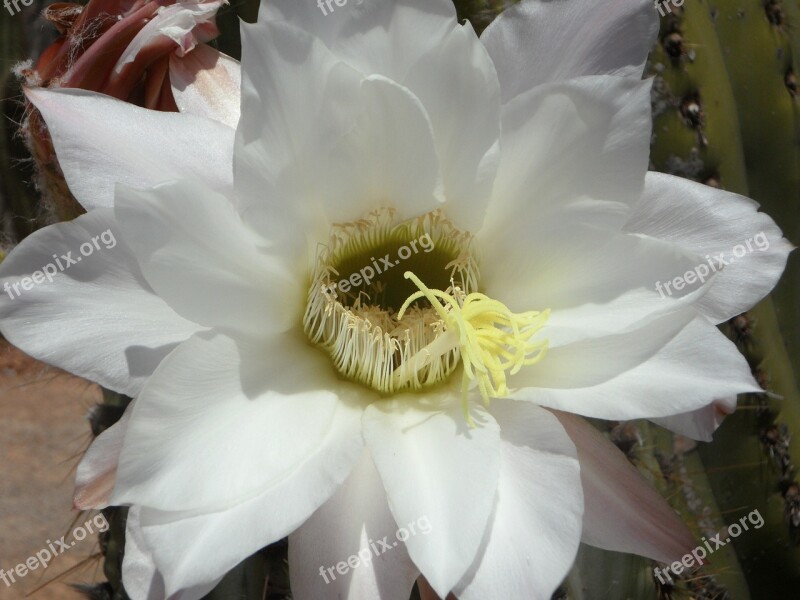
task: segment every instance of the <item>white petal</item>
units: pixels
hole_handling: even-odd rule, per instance
[[[590,77],[542,86],[515,99],[504,108],[500,166],[485,222],[478,235],[482,257],[482,286],[516,312],[535,309],[572,309],[588,304],[604,305],[619,299],[622,305],[647,302],[639,312],[601,306],[596,313],[602,323],[608,308],[632,323],[651,311],[664,309],[654,287],[659,278],[674,277],[693,267],[697,259],[689,254],[676,252],[672,244],[618,234],[633,204],[639,200],[644,184],[648,152],[650,121],[649,83],[606,77]]]
[[[458,398],[441,406],[430,406],[411,395],[369,405],[364,416],[364,436],[386,489],[391,510],[398,524],[410,523],[424,517],[430,521],[432,529],[428,535],[409,538],[406,544],[411,558],[438,594],[443,597],[453,588],[474,561],[491,515],[500,471],[499,427],[491,416],[480,410],[476,420],[478,427],[470,429],[467,425]]]
[[[678,559],[695,545],[690,532],[675,512],[648,481],[633,467],[622,452],[586,421],[577,416],[555,411],[554,413],[577,447],[585,502],[583,533],[584,542],[604,549],[641,555],[663,562],[671,562]]]
[[[193,321],[210,326],[229,327],[248,334],[284,331],[296,325],[301,319],[304,306],[304,279],[286,264],[285,248],[274,246],[268,249],[260,248],[266,243],[246,228],[228,199],[193,181],[185,180],[161,185],[150,190],[118,189],[115,212],[123,235],[132,248],[148,281],[162,298],[180,314]]]
[[[144,538],[140,523],[140,507],[131,507],[128,512],[126,523],[125,544],[122,567],[123,583],[125,591],[132,600],[165,600],[167,596],[163,577],[156,568],[150,548]],[[215,587],[218,579],[213,582],[185,589],[169,596],[169,600],[198,600],[204,597]],[[186,540],[181,540],[181,547],[186,548]]]
[[[287,21],[321,39],[336,56],[346,61],[365,75],[379,74],[402,83],[410,67],[431,49],[442,45],[445,37],[457,24],[453,3],[445,0],[349,0],[345,6],[322,10],[315,1],[299,2],[295,0],[276,0],[262,5],[259,17],[260,21]]]
[[[302,334],[287,334],[255,344],[233,340],[222,335],[193,337],[174,351],[158,369],[135,402],[120,460],[117,481],[112,500],[114,504],[137,504],[165,511],[222,510],[251,499],[278,485],[319,452],[330,435],[344,445],[359,437],[358,416],[365,391],[340,382],[325,356],[309,347]],[[339,467],[326,464],[325,469],[336,471]]]
[[[259,549],[288,535],[294,531],[331,497],[348,476],[364,451],[360,431],[360,411],[344,409],[337,412],[331,431],[319,441],[319,448],[293,471],[271,488],[250,499],[220,511],[188,513],[163,512],[146,508],[142,510],[142,533],[165,580],[168,593],[217,579]],[[305,565],[316,571],[317,563]],[[341,436],[343,430],[349,430],[352,434]],[[276,447],[277,454],[283,450]]]
[[[110,427],[101,433],[90,445],[77,468],[74,498],[74,507],[80,510],[97,509],[105,508],[108,504],[116,481],[117,466],[132,409],[130,404],[120,419]]]
[[[180,317],[154,293],[143,277],[130,249],[126,246],[110,209],[98,209],[69,222],[52,225],[32,234],[13,250],[0,266],[0,278],[5,290],[0,297],[0,330],[10,342],[36,358],[126,395],[135,396],[160,362],[176,346],[201,328]],[[43,269],[51,273],[53,281],[46,279]],[[23,277],[32,275],[43,283]],[[82,255],[81,247],[89,254]]]
[[[516,234],[522,222],[528,228],[531,223],[544,222],[551,213],[561,211],[575,218],[587,212],[596,224],[623,224],[630,206],[640,199],[648,163],[651,122],[650,93],[651,82],[609,77],[586,77],[541,86],[518,97],[504,107],[502,115],[501,160],[486,224],[480,234],[489,238],[500,236],[513,238],[509,243],[517,243],[516,235],[508,236],[505,232],[510,226]],[[536,219],[519,217],[535,210]],[[604,217],[602,208],[611,214]]]
[[[170,79],[173,95],[180,111],[216,120],[235,130],[240,116],[241,68],[239,62],[207,45],[201,44],[182,58],[174,55],[170,57]]]
[[[652,419],[653,422],[678,434],[693,439],[708,442],[712,442],[712,435],[721,424],[724,418],[735,411],[737,402],[736,395],[714,401],[707,405],[690,412]]]
[[[491,191],[498,157],[497,145],[500,133],[500,90],[493,64],[469,23],[454,29],[443,41],[420,59],[411,69],[403,84],[420,99],[431,121],[447,197],[447,215],[463,229],[477,231],[482,220]]]
[[[512,397],[531,401],[544,406],[592,417],[615,420],[661,417],[694,410],[709,404],[713,399],[739,393],[760,391],[745,360],[731,341],[705,319],[689,308],[674,314],[660,317],[639,328],[615,335],[587,340],[552,349],[539,364],[527,368],[511,378],[509,384],[520,389],[512,393]]]
[[[351,221],[362,217],[380,205],[391,206],[397,209],[399,219],[415,217],[437,208],[441,201],[441,180],[431,124],[421,103],[409,90],[381,76],[371,76],[361,83],[361,110],[355,127],[331,149],[329,169],[325,174],[326,192],[324,199],[325,207],[331,221]]]
[[[793,248],[770,217],[757,211],[758,205],[748,198],[677,177],[658,173],[648,173],[641,201],[636,204],[624,230],[648,235],[671,242],[704,258],[695,267],[695,273],[710,272],[719,268],[719,273],[705,297],[698,302],[697,309],[716,322],[725,321],[750,308],[770,292],[783,272],[788,254]],[[718,257],[728,264],[720,266]]]
[[[490,411],[500,425],[502,461],[496,506],[486,546],[473,568],[455,590],[459,600],[482,600],[488,598],[502,598],[506,600],[549,600],[570,569],[580,543],[584,500],[576,449],[557,419],[547,411],[532,405],[506,400],[493,400]]]
[[[142,50],[164,39],[170,40],[177,45],[176,55],[182,56],[192,50],[198,42],[204,42],[210,39],[200,25],[213,23],[218,9],[224,4],[224,0],[215,0],[210,2],[183,1],[167,6],[162,6],[157,12],[155,17],[145,24],[128,45],[118,60],[114,68],[116,73],[120,73],[125,65],[133,62]]]
[[[319,9],[314,3],[273,2],[262,7],[260,27],[291,24],[322,40],[336,57],[358,69],[364,76],[379,75],[404,86],[420,100],[430,118],[449,196],[462,207],[457,215],[466,227],[474,227],[480,220],[496,167],[494,161],[496,152],[492,150],[498,135],[499,87],[491,60],[470,25],[458,26],[452,3],[441,0],[406,0],[394,1],[373,0],[360,6],[352,1],[347,7],[324,16],[328,8]],[[308,126],[309,116],[316,112],[307,110],[302,113],[305,122],[295,127],[301,131]],[[461,99],[454,104],[453,97]]]
[[[487,237],[482,246],[482,284],[489,295],[502,301],[515,311],[552,309],[551,315],[542,334],[555,347],[583,339],[620,332],[646,319],[678,310],[683,306],[698,302],[711,285],[710,280],[686,288],[672,296],[657,292],[659,282],[670,281],[692,269],[700,259],[695,255],[676,248],[673,244],[642,236],[627,234],[589,224],[576,224],[567,217],[561,222],[547,218],[549,232],[539,228],[545,223],[533,226],[528,238],[516,237],[513,230],[494,240]],[[530,226],[516,226],[521,237]]]
[[[315,244],[329,234],[329,226],[322,210],[322,200],[327,194],[324,172],[330,146],[354,126],[361,78],[358,73],[337,59],[314,37],[286,23],[260,23],[256,25],[242,24],[243,53],[242,64],[242,116],[237,130],[234,157],[235,186],[245,220],[265,236],[299,253],[315,250]],[[275,214],[294,213],[303,223],[297,228],[287,228]],[[305,231],[314,241],[311,249],[296,231]],[[356,167],[346,174],[354,177]]]
[[[139,507],[131,507],[128,512],[126,523],[125,540],[122,569],[123,583],[125,590],[132,600],[162,600],[166,597],[163,579],[157,571],[150,552],[141,536],[141,530],[138,523],[139,519]]]
[[[408,600],[419,571],[409,557],[405,545],[397,536],[404,537],[389,510],[385,491],[369,453],[364,451],[359,462],[344,485],[289,538],[289,563],[293,596],[298,600],[315,600],[321,598],[336,598],[354,600],[377,598],[384,600]],[[406,523],[402,525],[409,534],[424,538],[430,524],[424,520],[412,522],[413,534]],[[339,563],[351,561],[346,567]]]
[[[53,141],[59,163],[72,193],[86,210],[113,206],[115,185],[120,182],[133,187],[148,187],[167,180],[186,178],[201,182],[214,190],[226,193],[232,188],[231,160],[233,148],[233,130],[215,121],[191,115],[148,110],[99,94],[78,89],[47,90],[42,88],[25,89],[26,96],[42,113]]]
[[[531,0],[521,2],[505,10],[484,32],[481,39],[486,46],[498,70],[504,102],[538,85],[588,75],[615,75],[640,79],[647,56],[654,43],[658,28],[658,17],[652,3],[645,0],[621,0],[613,2],[598,2],[594,0],[574,0],[554,1]]]

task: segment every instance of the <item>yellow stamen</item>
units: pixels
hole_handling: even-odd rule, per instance
[[[452,295],[437,289],[431,289],[424,285],[414,273],[408,271],[403,275],[420,289],[405,300],[396,318],[401,319],[411,303],[423,297],[429,300],[434,309],[445,324],[446,330],[442,337],[429,344],[407,363],[411,366],[394,374],[399,378],[413,377],[413,371],[430,361],[432,355],[437,356],[455,346],[459,348],[464,367],[462,390],[465,415],[470,425],[474,425],[469,412],[467,393],[470,381],[475,381],[483,399],[484,405],[488,406],[491,397],[502,397],[510,394],[507,385],[506,374],[516,374],[523,366],[532,365],[541,360],[547,347],[547,340],[532,341],[533,336],[542,328],[549,316],[549,311],[532,311],[516,314],[501,302],[479,293],[471,293],[465,296],[456,286]]]

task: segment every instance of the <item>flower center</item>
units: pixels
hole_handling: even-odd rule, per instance
[[[339,373],[385,394],[418,389],[442,382],[463,362],[462,390],[466,418],[472,425],[466,395],[473,381],[487,405],[490,398],[508,395],[507,376],[541,360],[547,345],[546,340],[533,340],[548,318],[549,311],[514,314],[503,303],[477,292],[479,276],[471,234],[458,230],[438,210],[409,221],[396,223],[392,209],[381,209],[358,221],[333,226],[329,244],[319,251],[304,318],[304,328],[311,341],[327,351]]]
[[[419,289],[403,275],[411,270],[433,287],[450,290],[456,287],[469,292],[477,291],[479,272],[473,252],[472,235],[459,230],[438,210],[408,221],[397,223],[393,209],[380,209],[357,221],[333,226],[329,242],[318,254],[304,317],[304,328],[310,340],[328,352],[336,369],[344,376],[386,394],[419,389],[442,382],[458,367],[460,356],[459,347],[451,348],[410,372],[405,364],[444,333],[445,323],[432,305],[423,299],[406,300]],[[404,311],[403,320],[397,318],[401,307]]]

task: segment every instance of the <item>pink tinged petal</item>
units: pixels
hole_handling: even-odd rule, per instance
[[[333,457],[343,457],[342,451],[331,452],[329,442],[350,448],[361,440],[358,421],[364,397],[339,380],[323,355],[310,347],[302,334],[285,335],[257,342],[236,341],[223,335],[195,337],[180,346],[165,360],[138,397],[132,413],[119,464],[117,482],[112,499],[114,504],[135,504],[163,511],[197,511],[193,514],[230,509],[282,485],[287,485],[306,461],[318,460],[319,453],[327,449]],[[330,496],[335,482],[345,479],[350,466],[343,459],[341,464],[322,462],[323,473],[311,473]],[[306,518],[325,498],[300,502]],[[299,525],[297,520],[279,526]]]
[[[458,583],[475,559],[491,516],[499,477],[501,459],[499,427],[493,417],[479,409],[473,408],[478,427],[470,429],[466,424],[459,399],[430,397],[430,401],[444,401],[442,405],[431,406],[420,401],[418,396],[404,396],[391,401],[375,403],[368,407],[364,416],[364,436],[387,492],[390,508],[399,526],[427,517],[432,528],[428,535],[411,537],[405,542],[409,555],[438,594],[443,597]]]
[[[673,562],[696,545],[689,530],[676,513],[647,480],[630,463],[622,452],[586,421],[574,415],[553,411],[577,447],[585,504],[583,527],[583,542],[608,550],[637,554],[665,563]]]
[[[652,419],[653,422],[678,434],[696,440],[708,442],[712,442],[712,435],[721,424],[725,417],[735,412],[737,401],[736,395],[716,400],[705,406],[690,412]]]
[[[362,81],[360,111],[354,128],[339,141],[331,150],[324,179],[326,186],[325,207],[331,221],[348,221],[360,218],[380,204],[395,207],[399,219],[418,216],[441,206],[443,190],[432,127],[422,104],[409,90],[381,76],[375,75]]]
[[[180,111],[201,116],[218,121],[234,129],[238,123],[240,116],[241,67],[237,61],[203,43],[183,57],[171,56],[169,62],[169,75],[175,101]]]
[[[208,189],[199,183],[185,180],[161,185],[148,191],[121,187],[117,191],[116,215],[124,236],[129,242],[147,280],[162,298],[180,314],[193,321],[210,326],[229,327],[249,335],[279,332],[295,326],[302,316],[305,281],[285,264],[284,248],[264,249],[265,242],[244,226],[236,210],[227,198]]]
[[[702,258],[692,269],[694,277],[719,269],[709,292],[697,305],[698,310],[716,322],[725,321],[750,308],[770,292],[783,273],[788,254],[794,247],[782,235],[781,231],[770,217],[757,211],[758,205],[748,198],[680,178],[659,173],[648,173],[644,192],[625,225],[625,230],[639,234],[644,234],[671,242],[682,249],[691,251]],[[730,264],[721,265],[718,257],[723,252],[722,260]]]
[[[533,405],[505,400],[493,400],[489,410],[501,427],[501,448],[502,462],[496,505],[485,545],[471,570],[454,590],[459,600],[483,600],[487,598],[501,598],[509,600],[549,600],[572,566],[581,538],[584,499],[581,484],[581,471],[575,446],[556,418],[549,412]]]
[[[658,29],[658,18],[652,3],[645,0],[613,0],[602,2],[591,0],[541,1],[534,0],[520,3],[507,9],[484,31],[481,39],[486,46],[497,68],[505,103],[519,94],[542,84],[589,75],[612,75],[640,79],[647,56],[654,43]]]
[[[131,507],[128,512],[126,523],[125,541],[122,568],[123,585],[128,596],[133,600],[164,600],[168,597],[162,575],[156,568],[151,548],[144,538],[140,522],[140,507]],[[199,600],[205,596],[215,587],[218,580],[208,584],[196,586],[181,590],[174,594],[169,595],[169,600]],[[181,549],[186,547],[184,539]]]
[[[46,90],[41,88],[25,90],[29,99],[42,113],[53,141],[59,163],[72,193],[87,210],[113,206],[115,185],[120,182],[133,187],[149,187],[167,180],[186,178],[203,183],[211,189],[225,193],[232,189],[231,159],[233,146],[233,130],[215,121],[190,115],[147,110],[106,96],[75,89]]]
[[[119,14],[113,23],[101,33],[76,60],[64,55],[72,51],[73,46],[66,43],[62,45],[61,62],[61,68],[68,68],[67,72],[60,78],[63,87],[97,91],[104,91],[114,66],[122,52],[146,23],[154,17],[160,7],[159,2],[142,3],[137,2],[128,9],[126,14]],[[82,17],[82,26],[90,30],[92,18],[103,19],[103,13],[113,13],[114,9],[120,12],[125,12],[124,8],[115,3],[101,5],[99,2],[92,6],[88,6]],[[51,71],[48,75],[52,76],[57,74]],[[131,85],[129,76],[126,85]],[[117,84],[121,83],[118,78]]]
[[[364,451],[360,430],[361,411],[342,406],[337,411],[328,433],[318,440],[318,447],[312,455],[269,489],[252,498],[220,511],[208,512],[166,512],[145,508],[141,512],[142,534],[166,583],[167,593],[218,579],[240,562],[263,547],[288,535],[304,523],[324,503],[328,501],[349,475]],[[292,574],[301,569],[301,565],[292,565]],[[274,450],[276,456],[281,454],[283,448],[276,446]],[[306,566],[315,570],[316,562]],[[319,539],[314,539],[315,545],[323,542]],[[188,547],[185,540],[193,540]]]
[[[339,58],[350,64],[365,75],[380,74],[402,84],[409,69],[424,55],[432,49],[443,45],[445,38],[457,25],[455,7],[449,0],[351,0],[343,7],[334,6],[332,11],[322,11],[314,1],[277,0],[261,5],[259,22],[288,22],[320,39]]]
[[[74,507],[79,510],[99,509],[107,507],[116,481],[117,467],[132,409],[130,405],[125,411],[120,420],[104,431],[92,442],[77,468],[74,498]]]
[[[215,28],[213,24],[217,11],[226,1],[216,0],[211,2],[178,2],[169,6],[161,7],[156,14],[136,35],[119,58],[113,70],[119,75],[125,65],[134,62],[139,54],[149,46],[168,40],[176,46],[176,54],[181,57],[195,48],[196,44],[208,41],[214,37]]]
[[[510,397],[531,401],[544,406],[592,417],[615,420],[662,417],[695,410],[709,404],[713,399],[740,393],[762,391],[750,373],[749,366],[734,344],[704,318],[690,308],[654,320],[639,328],[606,337],[590,339],[552,349],[538,365],[525,369],[510,379],[509,385],[518,388]]]
[[[297,600],[315,600],[321,598],[336,598],[354,600],[377,598],[384,600],[408,600],[419,571],[410,558],[405,544],[397,538],[399,527],[389,510],[385,491],[368,451],[364,451],[353,472],[332,498],[318,510],[296,531],[289,537],[289,559],[292,593]],[[413,522],[415,535],[424,539],[427,521]],[[400,523],[410,534],[409,523]],[[349,559],[352,563],[342,567]]]
[[[156,295],[145,280],[131,251],[124,241],[110,209],[97,209],[72,221],[49,226],[34,233],[20,243],[0,265],[0,284],[5,287],[0,299],[0,330],[10,342],[37,359],[130,396],[136,396],[162,359],[179,344],[201,328],[181,317]],[[32,275],[43,281],[39,284],[25,278]],[[88,250],[87,243],[93,250],[84,257],[80,249]],[[44,272],[45,268],[52,277],[51,283]]]
[[[442,173],[447,199],[447,213],[461,228],[474,231],[479,228],[490,196],[499,157],[498,142],[500,131],[500,90],[493,64],[470,24],[454,28],[441,44],[432,49],[413,66],[403,84],[418,97],[431,121],[436,149],[442,168]]]

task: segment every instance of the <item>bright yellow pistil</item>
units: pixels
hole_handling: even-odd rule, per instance
[[[401,319],[412,302],[424,297],[429,301],[446,326],[444,333],[409,360],[394,376],[400,380],[413,377],[415,372],[454,347],[458,348],[463,364],[462,390],[465,416],[469,423],[473,425],[469,410],[467,395],[470,381],[475,381],[486,406],[492,397],[503,397],[509,394],[506,374],[516,374],[524,366],[533,365],[542,359],[547,346],[547,340],[532,341],[533,336],[542,328],[549,316],[549,311],[532,311],[516,314],[501,302],[480,293],[465,294],[459,288],[454,286],[452,295],[437,289],[429,289],[413,272],[407,271],[404,276],[412,281],[420,290],[407,298],[398,312],[397,319]]]

